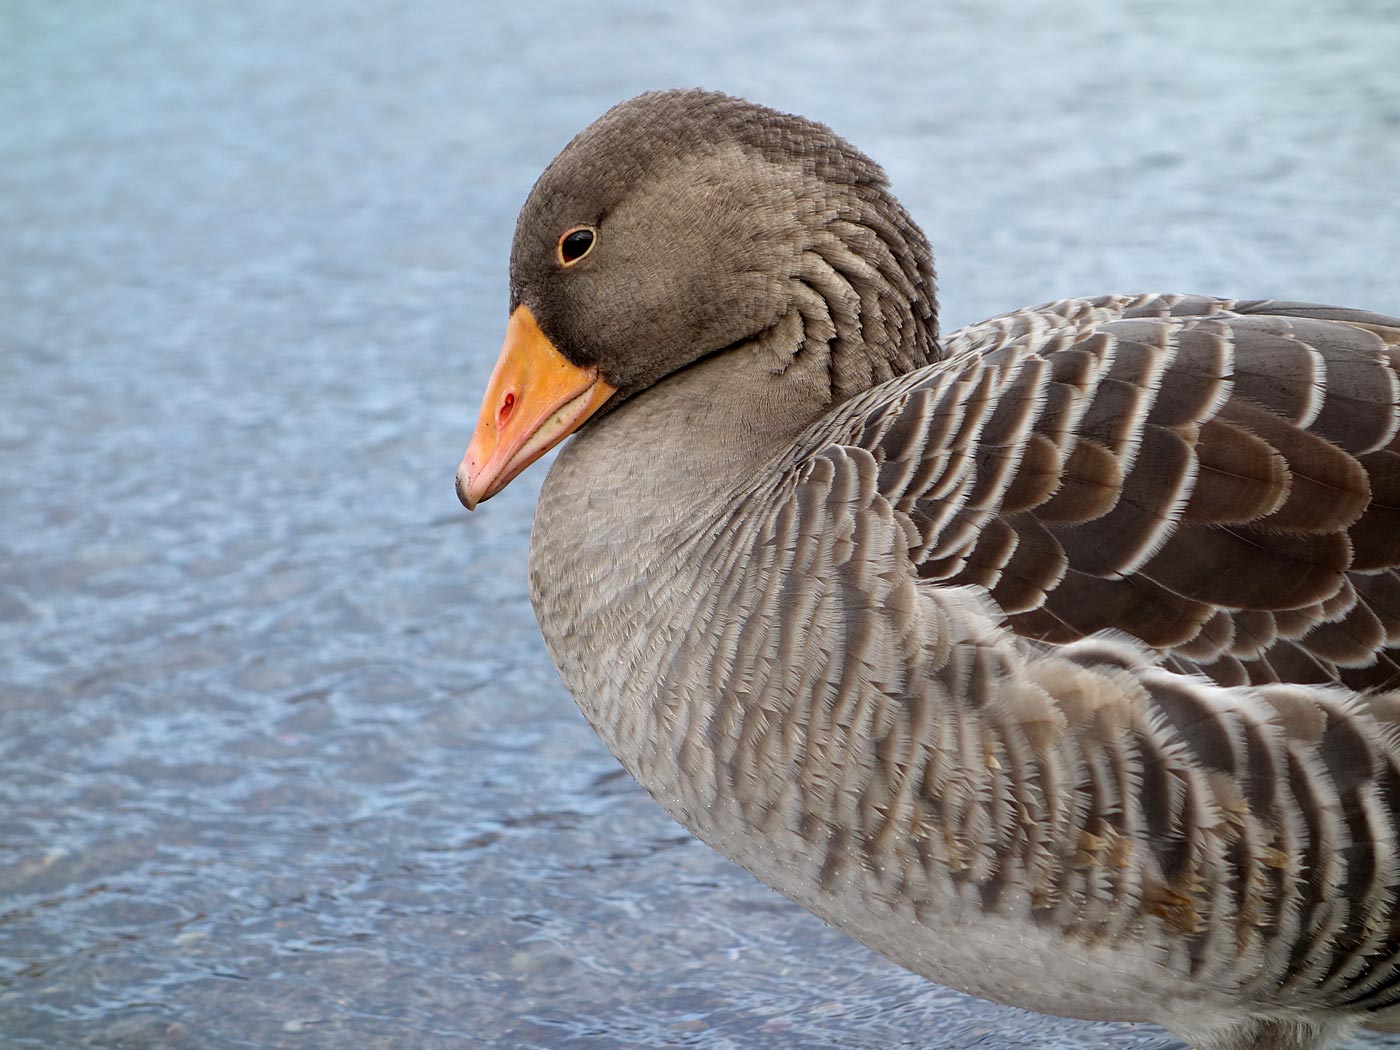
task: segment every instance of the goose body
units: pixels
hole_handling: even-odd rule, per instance
[[[1008,314],[938,339],[928,247],[872,163],[820,126],[717,94],[667,91],[625,102],[579,136],[542,176],[523,212],[512,257],[512,328],[458,482],[471,507],[572,431],[542,488],[532,539],[530,590],[545,639],[563,679],[605,744],[671,816],[760,879],[901,965],[954,988],[1038,1011],[1089,1018],[1158,1021],[1203,1050],[1322,1050],[1358,1026],[1396,1024],[1400,995],[1400,321],[1361,310],[1158,294],[1066,300]],[[549,355],[548,382],[515,363],[524,344]]]

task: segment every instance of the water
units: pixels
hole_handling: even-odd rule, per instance
[[[5,1047],[105,1047],[916,1048],[1176,1047],[1159,1029],[1050,1020],[966,999],[897,970],[783,901],[686,836],[641,795],[583,725],[541,650],[525,594],[524,563],[538,468],[472,518],[459,509],[450,483],[505,321],[505,259],[516,208],[539,170],[574,131],[613,102],[648,87],[704,83],[829,121],[882,161],[938,246],[947,325],[1064,294],[1155,289],[1296,296],[1400,312],[1400,12],[1390,0],[1253,5],[1057,2],[866,5],[819,0],[770,7],[728,0],[681,12],[625,0],[578,4],[216,2],[64,4],[19,0],[0,11],[0,1025]]]

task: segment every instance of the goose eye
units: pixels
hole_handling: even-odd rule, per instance
[[[589,227],[576,227],[567,231],[561,236],[558,247],[558,252],[561,263],[566,266],[575,263],[590,251],[596,239],[594,230]]]

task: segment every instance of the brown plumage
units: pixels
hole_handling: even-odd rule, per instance
[[[1400,1000],[1400,320],[1362,311],[1287,302],[1148,294],[1059,301],[992,319],[938,340],[930,252],[875,165],[821,126],[716,94],[668,91],[625,102],[575,139],[542,177],[523,210],[512,259],[512,327],[554,354],[549,398],[511,378],[512,334],[458,482],[472,506],[575,427],[542,492],[532,545],[531,591],[549,649],[584,713],[619,759],[677,820],[776,888],[904,966],[979,995],[1071,1016],[1157,1020],[1205,1050],[1320,1050],[1360,1024],[1396,1024]],[[554,249],[562,233],[582,225],[597,234],[588,256],[565,264]]]

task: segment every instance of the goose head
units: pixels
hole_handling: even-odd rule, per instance
[[[931,258],[924,237],[890,193],[881,168],[821,124],[721,94],[695,90],[646,93],[612,108],[569,143],[534,184],[517,223],[510,260],[510,309],[506,338],[486,390],[476,428],[457,475],[457,494],[469,510],[498,492],[531,463],[584,424],[698,361],[724,353],[764,354],[769,375],[825,388],[804,393],[828,405],[878,380],[924,362],[936,336]],[[827,360],[824,368],[789,369],[803,348]],[[868,347],[873,315],[878,313],[884,346]]]

